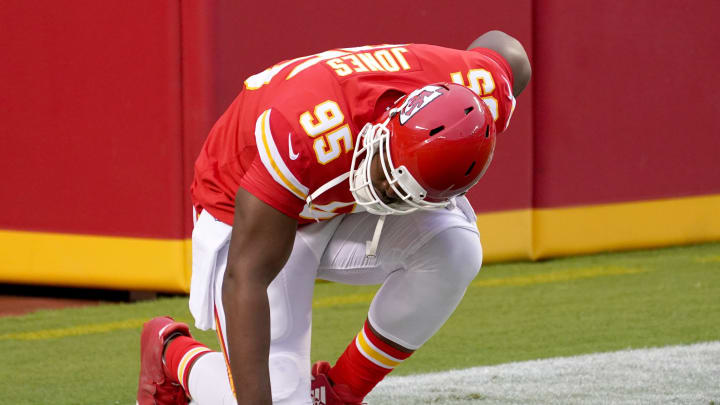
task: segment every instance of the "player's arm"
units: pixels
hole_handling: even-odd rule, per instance
[[[500,54],[509,64],[513,74],[514,79],[513,88],[513,95],[516,97],[526,88],[531,76],[531,68],[529,60],[524,48],[520,42],[511,36],[501,31],[494,30],[486,33],[474,40],[467,49],[482,48],[486,48],[491,49]]]
[[[291,253],[297,227],[297,221],[268,205],[240,187],[236,195],[234,222],[222,290],[230,366],[238,404],[263,404],[272,405],[268,364],[270,340],[270,320],[267,287],[283,267]]]

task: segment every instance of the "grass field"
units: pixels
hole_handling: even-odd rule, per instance
[[[392,375],[404,375],[629,349],[720,341],[720,243],[693,246],[567,258],[534,263],[497,264],[485,266],[469,289],[463,302],[445,326],[426,345],[395,371]],[[24,316],[0,318],[0,352],[4,357],[0,372],[0,404],[134,404],[139,364],[139,336],[142,323],[153,316],[167,314],[191,323],[185,296],[132,304],[111,304],[93,307],[38,312]],[[361,287],[324,283],[316,286],[313,334],[313,359],[335,360],[362,325],[369,302],[376,287]],[[193,331],[196,337],[217,349],[214,333]]]
[[[717,381],[720,374],[720,341],[645,349],[632,349],[610,352],[509,363],[432,373],[388,377],[378,385],[366,399],[371,405],[406,405],[429,404],[456,405],[481,404],[485,405],[568,404],[577,405],[614,404],[692,404],[717,405],[720,401],[720,386]]]

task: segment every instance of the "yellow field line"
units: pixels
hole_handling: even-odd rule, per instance
[[[0,340],[42,340],[73,336],[85,335],[99,333],[104,333],[117,330],[140,328],[147,319],[129,319],[115,322],[81,325],[67,328],[49,329],[29,332],[13,333],[8,333],[0,335]]]
[[[720,263],[720,255],[716,256],[713,256],[699,257],[695,259],[695,262],[700,263]]]
[[[638,268],[608,267],[592,267],[594,268],[572,269],[531,275],[479,280],[471,283],[470,287],[475,288],[518,286],[568,281],[606,276],[642,273],[649,270]],[[0,334],[0,341],[7,340],[21,340],[25,341],[44,340],[75,336],[103,333],[114,331],[140,328],[147,319],[130,319],[121,321],[84,325],[62,328],[25,332]],[[313,301],[313,308],[327,308],[345,305],[371,302],[374,293],[356,294],[318,298]]]
[[[635,268],[613,267],[594,267],[592,268],[586,268],[566,270],[531,275],[479,280],[472,283],[470,287],[487,287],[510,286],[522,286],[547,283],[568,281],[606,276],[632,274],[640,273],[648,271],[647,269]]]

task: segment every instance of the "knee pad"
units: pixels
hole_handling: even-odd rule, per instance
[[[281,352],[279,353],[271,353],[269,357],[269,366],[272,394],[272,399],[274,404],[294,404],[300,401],[307,401],[310,396],[309,374],[310,375],[309,365],[304,364],[300,357],[291,352]]]
[[[466,252],[472,252],[454,263],[456,276],[459,282],[465,286],[469,285],[479,272],[481,268],[483,255],[482,254],[482,248],[479,241],[479,237],[476,235],[472,236],[476,239],[473,241],[469,241]]]
[[[463,228],[450,228],[440,233],[430,241],[426,247],[430,254],[439,255],[443,258],[443,278],[449,282],[456,283],[464,289],[477,275],[482,265],[483,254],[479,236],[476,232]]]
[[[406,269],[392,273],[385,281],[373,300],[368,316],[371,323],[381,335],[407,348],[416,349],[426,342],[445,322],[455,309],[462,298],[467,287],[479,271],[482,260],[482,251],[478,234],[470,229],[457,227],[444,230],[436,235],[408,259]]]

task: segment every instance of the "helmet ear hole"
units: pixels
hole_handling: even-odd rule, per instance
[[[489,125],[486,126],[485,138],[488,138],[489,136]]]
[[[467,115],[475,108],[472,106],[465,108],[464,113],[465,111],[465,115]]]
[[[444,126],[440,126],[435,128],[430,131],[429,136],[432,136],[442,131],[445,127]]]
[[[474,167],[476,163],[476,161],[473,161],[468,169],[465,174],[465,176],[469,175]]]

